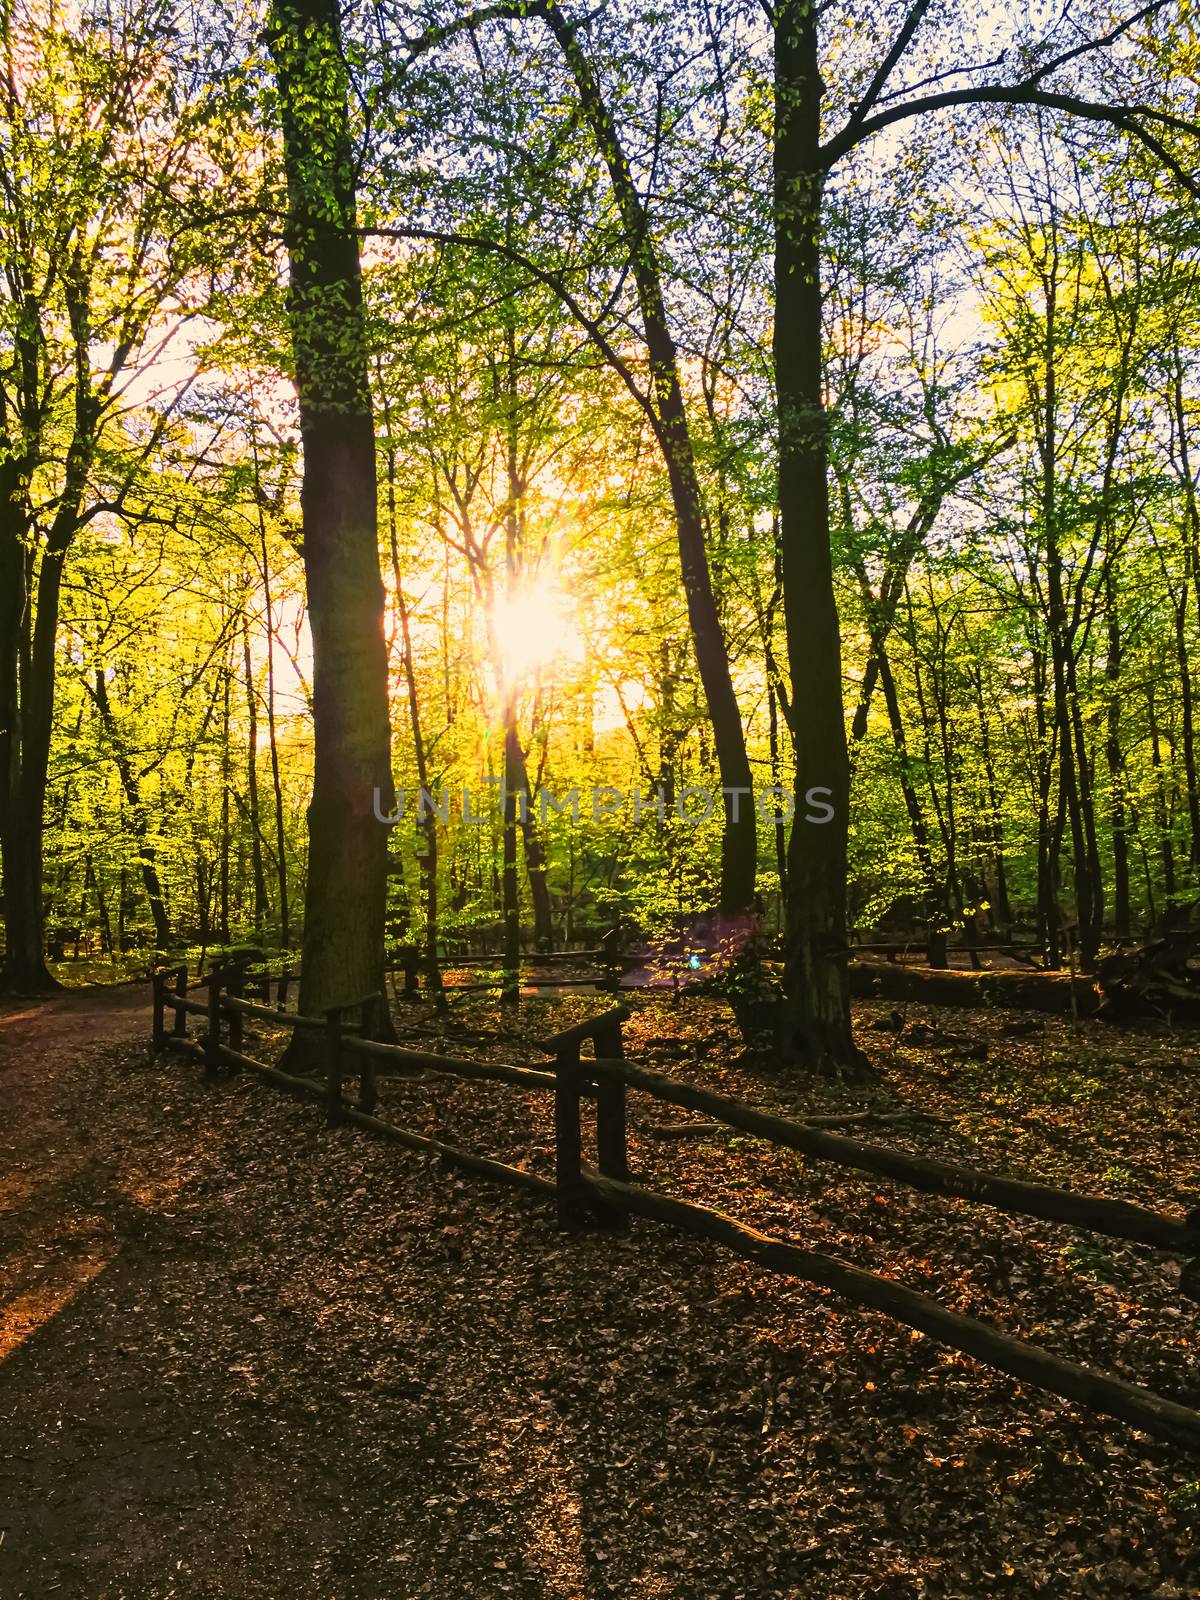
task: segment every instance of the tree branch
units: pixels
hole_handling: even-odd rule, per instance
[[[1139,119],[1146,116],[1177,130],[1200,138],[1200,126],[1142,105],[1109,105],[1064,93],[1038,89],[1033,77],[1015,85],[965,88],[931,95],[881,111],[852,130],[849,125],[821,146],[822,166],[827,170],[852,149],[889,126],[934,111],[972,104],[1024,105],[1060,110],[1084,120],[1107,123],[1121,129],[1143,143],[1193,196],[1200,199],[1200,182]]]
[[[860,127],[907,49],[932,0],[916,0],[896,36],[891,48],[877,70],[866,91],[851,112],[843,131],[843,136]]]
[[[374,227],[359,229],[360,236],[404,240],[421,240],[474,249],[498,256],[513,263],[550,290],[587,334],[647,417],[661,443],[660,422],[652,400],[641,388],[628,364],[615,348],[597,322],[589,316],[559,276],[541,267],[522,252],[499,240],[441,230],[417,227]]]

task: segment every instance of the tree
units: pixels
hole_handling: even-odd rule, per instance
[[[922,95],[920,82],[898,91],[893,83],[931,9],[931,0],[915,0],[863,73],[836,130],[824,137],[827,94],[820,45],[821,9],[814,0],[782,0],[775,10],[775,369],[779,423],[779,492],[783,595],[793,712],[790,722],[796,754],[796,810],[788,853],[788,921],[784,977],[790,1044],[815,1064],[854,1070],[860,1059],[852,1038],[846,969],[845,902],[849,785],[842,703],[841,649],[830,552],[827,457],[828,421],[823,394],[821,248],[822,200],[832,170],[863,143],[902,123],[955,107],[993,105],[1037,107],[1116,127],[1154,152],[1175,177],[1198,193],[1200,189],[1164,141],[1164,132],[1194,137],[1198,125],[1139,100],[1098,99],[1056,86],[1069,69],[1088,62],[1167,9],[1167,0],[1154,0],[1102,33],[1067,46],[1048,41],[1028,44],[1019,57],[1028,68],[1014,79],[988,82],[988,69],[966,60],[946,73],[968,80],[959,86]],[[829,796],[832,820],[805,805],[813,790]]]
[[[338,7],[329,0],[274,0],[267,35],[276,73],[287,192],[286,242],[291,270],[289,316],[303,450],[303,551],[313,646],[314,780],[310,808],[300,1005],[310,1015],[382,990],[387,877],[387,831],[376,818],[376,803],[392,804],[387,660],[378,536],[375,440],[356,215],[355,162]]]
[[[79,530],[99,516],[123,516],[143,462],[152,454],[187,383],[141,407],[130,400],[131,377],[159,357],[186,317],[185,303],[199,269],[211,265],[206,234],[187,227],[210,149],[227,126],[204,84],[195,84],[175,49],[174,13],[169,3],[156,3],[136,15],[90,12],[73,39],[65,37],[55,8],[8,0],[0,8],[0,58],[0,320],[6,353],[0,367],[0,856],[3,866],[6,951],[1,982],[19,989],[44,987],[43,818],[55,699],[55,658],[63,578]]]

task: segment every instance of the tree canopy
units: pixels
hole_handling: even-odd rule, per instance
[[[46,0],[4,0],[0,116],[0,831],[8,983],[36,987],[71,950],[129,962],[191,946],[303,950],[306,1006],[366,993],[388,958],[418,948],[430,973],[454,949],[589,942],[612,926],[645,940],[716,914],[782,943],[776,1042],[813,1060],[852,1066],[844,960],[853,938],[887,928],[923,943],[1026,937],[1048,965],[1094,965],[1109,939],[1188,918],[1200,885],[1196,672],[1200,638],[1197,33],[1185,5],[964,10],[948,4],[712,4],[331,4],[86,6],[67,31]]]

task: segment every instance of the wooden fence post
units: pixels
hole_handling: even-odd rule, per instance
[[[597,1151],[599,1168],[603,1175],[622,1182],[628,1181],[626,1102],[626,1085],[622,1079],[597,1078]],[[617,1022],[597,1031],[594,1042],[597,1058],[624,1060],[621,1024]]]
[[[326,1014],[326,1043],[327,1065],[326,1113],[327,1126],[337,1125],[341,1120],[343,1103],[342,1009],[334,1006]]]
[[[204,1047],[206,1077],[215,1078],[218,1074],[220,1065],[221,991],[221,974],[219,969],[214,969],[210,974],[208,989],[207,1020],[207,1035]]]
[[[360,1062],[358,1108],[367,1113],[373,1112],[378,1100],[376,1060],[369,1054],[364,1052],[359,1055]],[[361,1038],[365,1041],[373,1040],[377,1035],[379,1012],[384,1001],[377,999],[364,1002],[361,1008]]]
[[[172,1035],[176,1037],[185,1037],[187,1030],[187,1011],[181,1006],[177,1005],[174,1009],[174,1017],[172,1029]],[[187,986],[187,968],[185,963],[177,969],[175,975],[175,986],[174,993],[178,999],[186,998]]]
[[[167,1037],[165,1025],[165,1001],[164,994],[166,983],[166,973],[156,969],[152,975],[153,1010],[152,1039],[152,1053],[159,1053],[165,1048]]]
[[[596,1128],[598,1165],[601,1175],[622,1182],[629,1182],[627,1142],[626,1085],[623,1080],[596,1076]],[[624,1060],[621,1024],[620,1020],[602,1025],[594,1034],[595,1053],[598,1058]],[[604,1226],[623,1231],[629,1228],[628,1213],[608,1205],[597,1208],[598,1219]]]
[[[605,970],[605,977],[596,985],[597,989],[605,989],[615,993],[619,991],[622,968],[620,945],[620,931],[618,926],[614,926],[600,938],[601,960]]]
[[[230,1008],[228,1038],[230,1048],[239,1052],[243,1051],[244,1029],[244,1017],[242,1012],[235,1008]],[[234,969],[230,974],[226,987],[228,995],[236,999],[242,997],[245,989],[244,974],[241,969]],[[233,1070],[240,1070],[240,1067],[233,1066]]]
[[[585,1209],[585,1192],[581,1169],[580,1096],[580,1047],[577,1041],[557,1047],[555,1066],[555,1170],[557,1190],[557,1220],[560,1228],[573,1229],[582,1225]]]

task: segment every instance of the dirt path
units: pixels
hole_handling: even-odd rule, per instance
[[[71,995],[0,1017],[0,1600],[867,1600],[1200,1595],[1197,1464],[963,1361],[891,1324],[660,1229],[561,1237],[545,1204],[462,1177],[348,1129],[326,1130],[318,1113],[243,1077],[207,1082],[191,1061],[149,1057],[146,995],[116,990],[103,997]],[[767,1163],[753,1140],[709,1150],[673,1142],[637,1155],[648,1180],[722,1203],[850,1257],[898,1271],[1008,1325],[1050,1324],[1048,1341],[1187,1395],[1196,1318],[1177,1313],[1167,1271],[1121,1257],[1122,1291],[1064,1266],[1059,1236],[957,1207],[953,1247],[938,1203]],[[539,1097],[390,1082],[389,1115],[511,1159],[547,1160],[547,1110]],[[1162,1077],[1157,1102],[1177,1093]]]
[[[5,1300],[0,1305],[0,1361],[8,1355],[106,1265],[112,1254],[111,1232],[103,1216],[70,1203],[73,1190],[88,1186],[94,1155],[88,1117],[75,1117],[46,1087],[62,1058],[75,1059],[96,1044],[128,1041],[144,1033],[150,998],[140,985],[84,993],[69,991],[52,999],[22,1003],[0,1012],[0,1103],[5,1115],[0,1140],[0,1235],[4,1249],[0,1278]]]

